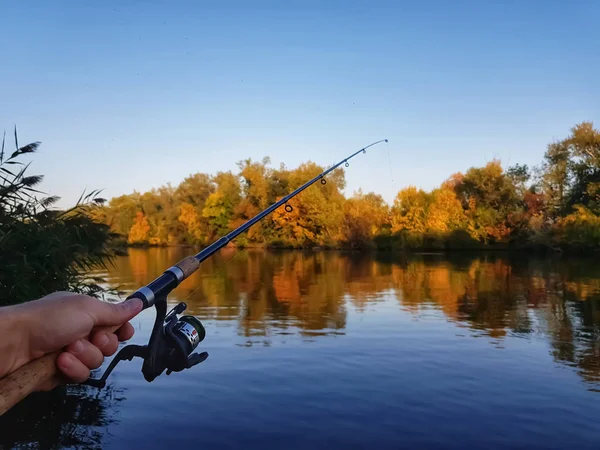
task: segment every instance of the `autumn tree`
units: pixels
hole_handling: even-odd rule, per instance
[[[203,173],[196,173],[185,178],[179,185],[174,193],[180,203],[187,203],[193,206],[199,211],[202,211],[207,198],[215,189],[214,185],[211,181],[210,175]]]
[[[374,237],[382,232],[384,228],[389,228],[390,224],[390,220],[389,207],[380,195],[373,193],[364,194],[359,190],[355,195],[343,203],[343,211],[344,215],[342,225],[342,232],[344,241],[348,243],[351,247],[367,247],[372,245]]]
[[[453,190],[442,187],[431,192],[425,220],[425,229],[431,233],[447,233],[454,230],[460,229],[464,229],[466,225],[467,219],[465,212],[460,201]]]
[[[169,245],[179,243],[184,227],[177,221],[178,217],[177,212],[179,204],[177,197],[175,195],[175,190],[172,186],[168,185],[150,191],[141,195],[139,199],[139,205],[146,215],[150,227],[149,236],[149,243],[152,245]]]
[[[202,217],[208,221],[209,234],[211,238],[219,237],[224,235],[232,229],[231,225],[234,218],[235,208],[240,202],[241,198],[240,185],[239,179],[230,172],[220,172],[212,179],[216,186],[216,190],[210,194],[205,203],[202,213]]]
[[[547,212],[550,217],[556,217],[563,213],[566,208],[567,203],[567,196],[569,188],[570,154],[568,147],[564,142],[556,142],[549,145],[545,154],[541,169],[541,187],[545,195],[548,209]]]
[[[600,131],[594,129],[592,122],[584,122],[571,129],[571,135],[562,142],[568,147],[571,158],[571,180],[572,182],[568,202],[568,206],[579,205],[583,205],[596,212],[600,212]]]
[[[203,224],[199,216],[195,207],[189,203],[184,203],[180,205],[180,213],[178,220],[184,225],[186,237],[185,242],[192,244],[201,244],[205,243],[206,237]]]
[[[250,159],[238,162],[240,173],[242,192],[242,197],[235,210],[237,220],[234,225],[237,226],[256,215],[270,203],[269,192],[269,185],[270,169],[267,167],[271,160],[267,156],[260,162],[255,162]],[[252,242],[264,242],[266,233],[268,235],[268,225],[263,222],[250,229],[247,235],[247,239]]]
[[[137,212],[141,210],[139,203],[139,193],[134,192],[133,194],[120,196],[112,198],[106,207],[102,209],[104,217],[105,223],[110,226],[112,231],[123,236],[128,236],[129,232],[135,221]]]
[[[429,201],[429,197],[426,192],[413,186],[409,186],[398,193],[394,201],[391,213],[391,223],[393,232],[397,232],[403,230],[410,232],[423,234],[426,230],[426,218],[427,208]]]
[[[325,184],[318,183],[290,201],[291,213],[281,208],[252,228],[235,242],[239,245],[278,245],[299,247],[344,245],[363,248],[375,245],[385,248],[451,248],[454,241],[459,247],[470,246],[475,239],[479,244],[522,245],[529,243],[556,246],[565,241],[585,242],[595,247],[595,216],[600,213],[600,133],[588,121],[572,127],[569,137],[548,145],[543,163],[535,172],[535,178],[527,165],[515,164],[505,170],[497,159],[481,167],[472,167],[465,172],[453,174],[437,188],[427,192],[412,185],[398,192],[390,208],[379,195],[358,193],[347,199],[343,194],[345,184],[344,171],[340,168],[327,175]],[[107,206],[94,212],[94,217],[131,242],[155,245],[188,244],[206,244],[245,222],[265,208],[322,172],[323,168],[310,161],[291,170],[282,165],[272,169],[268,157],[258,161],[248,159],[238,162],[238,173],[220,172],[213,176],[201,173],[190,175],[176,187],[164,186],[150,191],[113,198]]]
[[[540,171],[541,188],[547,200],[549,217],[555,219],[573,211],[575,205],[582,205],[596,212],[600,212],[600,131],[596,130],[591,122],[582,122],[571,129],[571,134],[566,138],[548,145]]]
[[[531,173],[528,166],[526,164],[522,165],[518,163],[514,165],[507,168],[506,172],[506,176],[510,179],[517,190],[519,196],[522,197],[524,196],[529,187],[528,184],[531,178]]]
[[[468,170],[460,182],[456,184],[455,191],[467,213],[469,221],[467,228],[473,237],[484,242],[507,242],[511,231],[510,222],[510,215],[522,208],[522,199],[519,198],[518,191],[513,178],[505,173],[499,160],[494,160],[482,167],[473,167]]]
[[[327,178],[326,184],[318,184],[312,189],[308,189],[288,203],[294,210],[290,213],[286,212],[284,208],[280,208],[274,212],[272,219],[274,227],[272,241],[296,247],[303,247],[315,245],[334,245],[341,240],[341,226],[343,218],[343,210],[342,205],[345,200],[341,192],[345,185],[344,174],[342,170],[335,170]],[[314,163],[310,162],[301,165],[289,173],[289,189],[293,190],[321,173],[324,169]]]
[[[133,225],[132,225],[128,234],[128,243],[133,244],[143,244],[148,242],[148,232],[150,231],[150,227],[147,218],[142,211],[136,213]]]

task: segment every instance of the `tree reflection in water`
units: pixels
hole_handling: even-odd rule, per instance
[[[56,389],[50,392],[34,394],[17,405],[0,419],[0,448],[29,448],[52,449],[65,447],[83,449],[101,449],[106,428],[113,422],[119,404],[124,398],[123,394],[110,385],[105,390],[97,390],[81,386],[72,386]]]
[[[470,329],[475,336],[488,336],[494,343],[513,337],[526,338],[535,336],[549,342],[553,359],[574,369],[591,388],[595,390],[600,379],[600,351],[598,326],[600,322],[600,265],[592,260],[535,258],[524,255],[459,254],[402,256],[386,254],[370,255],[330,252],[278,252],[227,249],[203,263],[200,269],[174,292],[174,299],[188,302],[188,311],[203,320],[227,321],[234,324],[239,333],[249,344],[258,343],[268,345],[280,335],[298,334],[314,340],[321,335],[344,334],[350,309],[366,315],[381,302],[391,302],[400,314],[419,315],[433,309],[458,326]],[[102,431],[114,418],[115,404],[124,397],[112,389],[90,393],[81,387],[31,397],[2,419],[2,444],[9,447],[25,443],[42,443],[43,448],[63,446],[98,448],[102,446]],[[110,281],[126,292],[146,283],[187,254],[185,249],[131,249],[129,256],[118,259],[109,274]]]

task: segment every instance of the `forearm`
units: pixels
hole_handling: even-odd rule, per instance
[[[10,306],[0,308],[0,378],[1,378],[14,371],[26,363],[31,359],[29,338],[27,333],[28,327],[26,315],[24,314],[21,306]]]

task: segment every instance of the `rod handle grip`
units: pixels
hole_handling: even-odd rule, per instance
[[[186,278],[197,270],[200,264],[198,260],[193,256],[189,256],[178,262],[175,266],[182,270],[184,274],[184,278]]]
[[[32,361],[21,367],[15,371],[0,379],[0,416],[26,397],[31,393],[37,390],[46,383],[54,378],[57,374],[56,362],[59,352],[54,352]]]
[[[43,386],[56,379],[58,385],[60,375],[56,365],[56,359],[61,352],[55,352],[45,355],[22,366],[13,372],[0,379],[0,417],[16,404],[33,392],[38,390]],[[116,331],[121,325],[107,328],[111,332]]]

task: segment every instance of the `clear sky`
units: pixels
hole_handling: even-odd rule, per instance
[[[63,206],[75,201],[83,189],[102,188],[107,197],[181,181],[185,176],[200,171],[235,170],[238,160],[270,156],[274,164],[294,167],[308,159],[326,166],[377,139],[388,138],[391,142],[357,158],[346,172],[349,194],[356,189],[381,193],[389,202],[399,188],[411,184],[430,190],[452,173],[499,157],[505,164],[538,164],[549,141],[567,136],[570,126],[587,119],[600,125],[600,2],[596,1],[326,1],[144,1],[82,2],[2,0],[0,4],[0,127],[10,132],[16,123],[21,142],[42,140],[40,154],[34,158],[32,173],[45,173],[44,191],[64,197]]]

